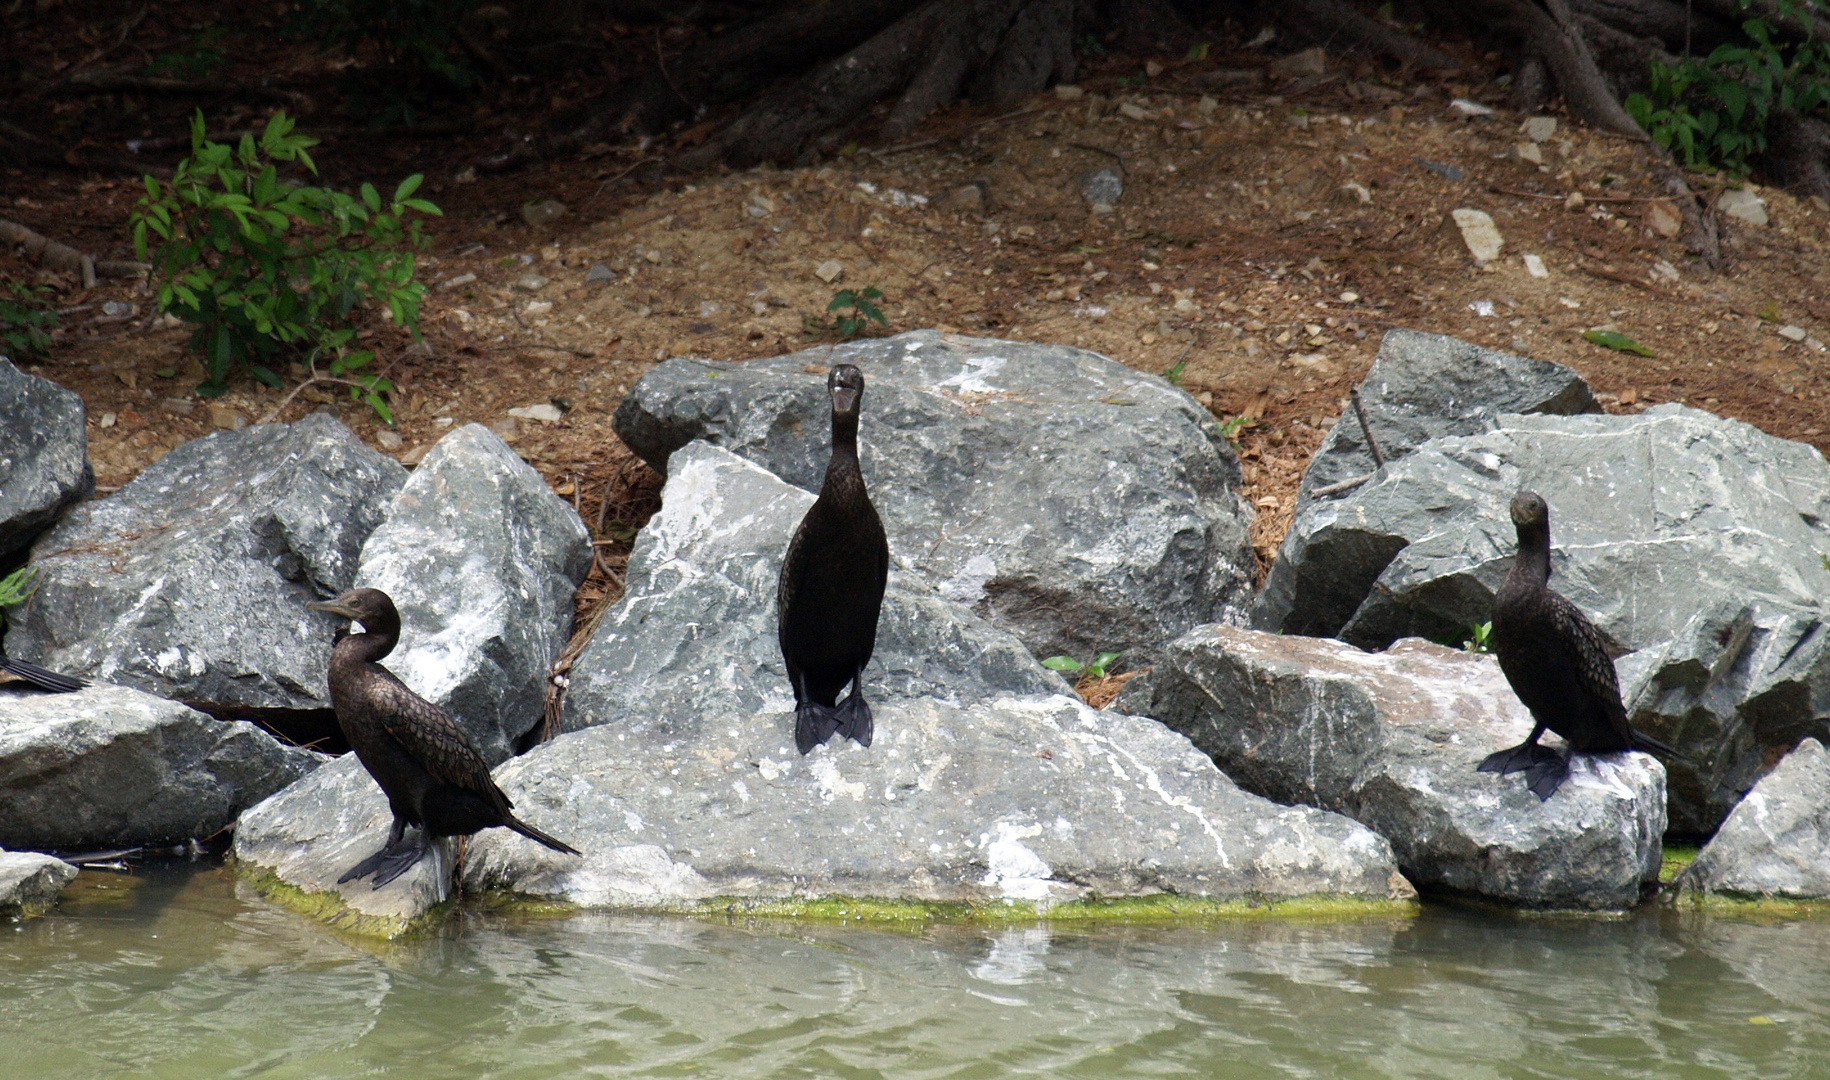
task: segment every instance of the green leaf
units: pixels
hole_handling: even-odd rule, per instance
[[[413,174],[406,178],[398,185],[392,201],[396,203],[403,202],[416,191],[423,181],[423,174]]]
[[[1617,351],[1631,353],[1647,357],[1653,357],[1652,351],[1625,335],[1615,331],[1590,330],[1583,333],[1583,338],[1592,343]]]
[[[254,375],[257,380],[274,389],[281,389],[283,384],[278,375],[264,365],[256,364],[250,366],[250,373]]]
[[[360,194],[364,204],[372,211],[380,211],[380,198],[378,192],[371,183],[365,182],[360,187]]]
[[[154,373],[157,377],[167,379],[174,378],[177,373],[174,367],[167,366],[155,369]]]
[[[1122,654],[1117,652],[1100,652],[1087,667],[1088,672],[1096,678],[1103,678],[1107,670],[1112,663],[1119,659]]]
[[[1059,655],[1045,659],[1041,662],[1044,667],[1060,672],[1077,673],[1083,669],[1084,665],[1069,656]]]
[[[1187,364],[1186,360],[1182,360],[1161,372],[1161,376],[1173,385],[1179,385]]]

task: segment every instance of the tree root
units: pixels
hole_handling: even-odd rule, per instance
[[[58,241],[52,240],[24,225],[0,218],[0,240],[8,244],[21,246],[28,257],[58,272],[78,274],[85,289],[93,287],[98,277],[139,278],[151,270],[148,264],[126,260],[98,260]]]
[[[1319,39],[1337,48],[1344,42],[1377,55],[1389,56],[1407,67],[1447,73],[1459,69],[1461,65],[1456,59],[1395,28],[1368,16],[1339,0],[1280,0],[1269,12],[1272,18],[1295,36],[1305,39]]]

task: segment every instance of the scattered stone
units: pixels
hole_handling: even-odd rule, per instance
[[[548,670],[571,632],[574,593],[592,565],[590,535],[572,508],[554,494],[539,474],[485,427],[468,423],[441,438],[388,505],[385,519],[364,544],[354,585],[387,591],[401,612],[403,629],[400,646],[384,663],[411,688],[456,718],[486,759],[493,763],[507,758],[518,740],[543,719]]]
[[[828,284],[836,282],[843,273],[844,269],[842,264],[836,260],[827,260],[819,265],[814,272],[819,279]]]
[[[1084,201],[1096,208],[1102,206],[1109,208],[1115,206],[1122,196],[1124,189],[1124,182],[1118,171],[1110,167],[1102,167],[1090,171],[1081,178],[1080,192]]]
[[[474,283],[479,279],[475,273],[466,273],[457,275],[440,283],[438,287],[444,290],[450,290]]]
[[[0,915],[31,915],[40,913],[55,904],[62,891],[79,873],[78,867],[51,856],[32,852],[9,852],[0,850]]]
[[[1335,636],[1366,649],[1407,636],[1457,640],[1490,617],[1491,597],[1509,568],[1515,544],[1507,503],[1520,486],[1540,491],[1552,510],[1553,581],[1625,655],[1616,662],[1633,726],[1680,748],[1697,762],[1670,761],[1670,826],[1674,835],[1708,837],[1775,756],[1823,728],[1818,702],[1830,699],[1830,657],[1820,552],[1830,550],[1830,468],[1816,449],[1684,406],[1666,403],[1632,416],[1503,416],[1496,431],[1432,440],[1352,492],[1299,511],[1265,594],[1301,598],[1282,622],[1282,630]]]
[[[0,557],[26,546],[69,507],[93,494],[94,474],[86,455],[85,412],[81,397],[45,379],[20,372],[6,357],[0,357]]]
[[[1527,142],[1515,145],[1515,154],[1521,161],[1540,166],[1544,164],[1542,152],[1537,142]]]
[[[943,203],[944,208],[956,213],[982,213],[985,207],[987,186],[985,182],[976,181],[960,187],[947,196]]]
[[[1413,158],[1416,162],[1427,170],[1445,179],[1458,182],[1464,179],[1465,175],[1461,169],[1451,164],[1439,163],[1420,158]]]
[[[1647,205],[1645,216],[1645,223],[1656,235],[1668,239],[1677,237],[1683,228],[1682,216],[1675,204],[1668,200],[1655,200]]]
[[[507,415],[523,419],[535,420],[547,423],[556,423],[564,420],[564,413],[556,406],[550,403],[538,403],[533,405],[509,409]]]
[[[528,272],[518,277],[514,283],[515,288],[529,292],[536,292],[543,288],[549,283],[549,279],[537,272]]]
[[[1757,226],[1766,226],[1769,222],[1766,201],[1749,189],[1731,189],[1723,193],[1719,198],[1716,205],[1717,210],[1745,223]]]
[[[941,593],[1016,634],[1037,656],[1121,651],[1134,664],[1194,624],[1239,619],[1255,570],[1247,534],[1252,511],[1237,499],[1238,459],[1208,411],[1176,387],[1083,349],[916,332],[739,363],[681,360],[659,365],[645,376],[615,414],[615,431],[647,463],[665,472],[670,452],[699,437],[725,447],[805,490],[818,490],[829,455],[829,403],[823,370],[839,362],[860,365],[868,381],[861,441],[863,470],[887,529],[894,563],[935,583]]]
[[[1319,895],[1379,901],[1411,898],[1413,890],[1396,871],[1387,841],[1344,817],[1308,808],[1281,806],[1243,793],[1181,736],[1150,720],[1096,712],[1068,695],[978,699],[959,706],[927,698],[876,705],[876,738],[869,749],[841,740],[801,757],[793,748],[791,710],[705,716],[689,734],[669,721],[650,718],[560,736],[503,766],[496,778],[524,814],[554,834],[579,840],[585,859],[555,854],[498,829],[479,834],[468,847],[465,885],[591,906],[689,910],[710,897],[771,899],[848,896],[954,902],[1014,901],[1044,907],[1066,901],[1172,893],[1182,897],[1263,902]]]
[[[1324,49],[1317,47],[1280,57],[1269,64],[1267,68],[1268,74],[1274,79],[1287,80],[1310,76],[1319,76],[1326,73],[1326,53]]]
[[[248,418],[240,412],[227,406],[216,404],[211,404],[206,408],[211,426],[219,429],[232,430],[239,430],[248,425]]]
[[[612,283],[618,280],[616,272],[600,262],[592,265],[585,276],[586,284]]]
[[[1766,898],[1830,900],[1830,755],[1817,739],[1805,738],[1735,806],[1714,836],[1674,884],[1682,893],[1725,895],[1741,899]]]
[[[620,730],[646,723],[664,723],[683,738],[696,739],[701,729],[719,728],[727,717],[793,707],[793,699],[776,638],[776,589],[783,552],[814,497],[727,450],[695,441],[672,454],[661,510],[639,534],[627,567],[625,596],[603,617],[589,645],[573,664],[561,722],[564,731],[607,723]],[[1059,676],[1041,667],[1016,639],[940,596],[917,577],[892,566],[872,661],[864,676],[869,701],[929,697],[968,703],[1002,692],[1049,694],[1067,689]]]
[[[1077,85],[1065,84],[1058,84],[1053,88],[1056,99],[1069,101],[1082,99],[1084,93],[1083,88]]]
[[[1370,204],[1372,200],[1370,190],[1363,185],[1355,182],[1350,182],[1340,186],[1338,191],[1345,197],[1344,201],[1349,201],[1359,204]]]
[[[453,841],[441,841],[425,859],[379,891],[366,879],[338,885],[337,878],[385,845],[392,818],[385,795],[353,753],[344,755],[241,814],[234,835],[234,854],[239,871],[262,886],[266,876],[287,887],[336,900],[335,910],[323,919],[332,925],[381,937],[395,937],[409,931],[449,896],[454,861]]]
[[[10,848],[72,850],[172,843],[213,835],[234,822],[240,812],[317,768],[322,759],[313,752],[283,745],[251,723],[219,721],[182,705],[120,686],[96,682],[77,692],[60,695],[0,687],[0,791],[6,792],[5,813],[0,815],[0,845]]]
[[[305,602],[343,592],[352,583],[360,547],[407,476],[402,466],[364,444],[331,414],[315,412],[294,425],[257,425],[191,440],[168,453],[113,496],[80,504],[33,546],[33,561],[41,567],[37,592],[10,616],[5,644],[10,653],[68,673],[119,683],[208,708],[328,708],[324,679],[331,643],[331,621],[303,609]]]
[[[185,398],[165,398],[160,400],[160,407],[166,412],[179,416],[189,416],[194,408],[194,402]]]
[[[1152,120],[1156,118],[1155,113],[1136,104],[1128,102],[1121,102],[1118,107],[1120,114],[1135,120]]]
[[[384,428],[376,431],[376,442],[382,449],[391,453],[400,449],[404,444],[404,440],[400,434],[392,429]]]
[[[522,205],[521,216],[528,226],[538,228],[548,225],[569,213],[567,206],[556,199],[544,199]]]
[[[524,307],[524,314],[531,316],[549,315],[553,309],[554,305],[551,301],[531,301]]]
[[[1807,332],[1802,328],[1795,325],[1786,325],[1781,327],[1776,331],[1779,336],[1793,342],[1803,342],[1807,336]]]
[[[1485,264],[1498,258],[1504,242],[1490,215],[1483,211],[1464,208],[1452,210],[1452,216],[1468,249],[1478,264]]]
[[[1549,801],[1540,801],[1517,775],[1503,778],[1475,771],[1485,755],[1523,741],[1534,724],[1493,660],[1416,640],[1401,641],[1384,654],[1366,654],[1341,642],[1210,626],[1195,629],[1172,644],[1162,664],[1128,684],[1116,707],[1153,716],[1189,737],[1244,789],[1279,802],[1311,805],[1348,814],[1389,840],[1404,876],[1421,888],[1445,889],[1526,907],[1606,909],[1631,908],[1658,878],[1665,821],[1665,776],[1657,760],[1640,753],[1575,758],[1570,778]]]
[[[1564,207],[1569,210],[1582,210],[1586,205],[1586,199],[1580,191],[1572,190],[1564,200]]]
[[[119,301],[106,301],[100,309],[104,318],[122,318],[137,314],[137,308],[130,303]]]
[[[1555,117],[1547,116],[1533,116],[1526,119],[1521,125],[1521,129],[1528,138],[1535,143],[1542,143],[1553,137],[1557,130],[1558,122]]]
[[[1495,115],[1496,110],[1477,102],[1462,97],[1451,100],[1450,107],[1452,111],[1464,117],[1481,117]]]
[[[1549,273],[1541,257],[1536,254],[1525,254],[1523,258],[1523,262],[1530,276],[1541,279],[1548,278]]]

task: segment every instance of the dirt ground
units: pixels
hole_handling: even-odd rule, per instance
[[[90,451],[103,493],[118,488],[170,448],[215,429],[334,408],[363,439],[410,464],[450,426],[476,420],[496,429],[598,528],[613,572],[656,499],[656,479],[621,446],[610,426],[614,408],[645,370],[670,355],[745,359],[809,346],[802,317],[822,313],[837,288],[879,287],[890,333],[918,328],[1088,347],[1145,372],[1170,372],[1220,419],[1251,418],[1238,432],[1260,557],[1268,562],[1287,525],[1300,472],[1392,326],[1436,332],[1573,366],[1612,412],[1676,400],[1743,420],[1773,434],[1830,448],[1824,409],[1830,373],[1830,208],[1766,189],[1766,226],[1724,218],[1724,269],[1714,273],[1664,234],[1647,148],[1560,123],[1542,143],[1529,141],[1497,82],[1419,83],[1366,64],[1277,80],[1265,52],[1218,48],[1201,61],[1113,57],[1015,113],[990,118],[961,108],[934,118],[902,146],[865,146],[811,168],[678,176],[653,162],[661,153],[631,141],[507,175],[477,174],[470,164],[498,144],[483,136],[328,140],[315,155],[331,181],[350,184],[425,171],[427,196],[446,208],[421,271],[430,284],[421,349],[382,323],[371,333],[400,389],[393,430],[330,388],[310,387],[292,399],[244,379],[214,403],[197,400],[186,330],[153,326],[148,289],[126,281],[87,290],[0,251],[0,277],[55,285],[63,320],[48,357],[24,365],[81,393],[88,406]],[[131,175],[36,169],[0,171],[0,214],[104,258],[131,258],[125,220],[141,186]],[[1479,266],[1450,214],[1459,208],[1487,211],[1505,240],[1500,257]],[[92,143],[136,132],[181,134],[183,122],[144,104]],[[1108,213],[1081,197],[1086,175],[1104,167],[1120,175],[1124,191]],[[1649,348],[1651,358],[1608,350],[1581,338],[1594,327],[1615,328]],[[529,226],[523,207],[548,198],[565,204],[563,217]],[[261,120],[264,104],[210,119],[211,128]],[[544,402],[564,412],[553,424],[507,413]],[[1465,116],[1456,98],[1488,104],[1491,115]],[[616,588],[600,571],[585,602]]]

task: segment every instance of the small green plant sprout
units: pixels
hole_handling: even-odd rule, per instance
[[[1174,385],[1179,385],[1187,365],[1187,360],[1180,360],[1170,367],[1165,369],[1160,373],[1162,378]]]
[[[0,625],[4,625],[4,610],[21,604],[30,596],[34,588],[31,581],[36,575],[38,567],[26,564],[0,580]]]
[[[1123,654],[1115,652],[1100,652],[1091,661],[1084,664],[1073,658],[1065,655],[1054,656],[1042,661],[1043,666],[1074,678],[1078,682],[1098,680],[1106,677],[1111,667]]]
[[[1469,637],[1463,641],[1461,646],[1462,650],[1471,654],[1486,654],[1491,653],[1490,638],[1493,624],[1489,621],[1482,623],[1470,625],[1468,631]]]
[[[6,350],[16,356],[22,354],[46,355],[50,343],[49,330],[55,326],[57,319],[56,311],[41,305],[36,294],[50,291],[42,287],[36,290],[14,281],[11,285],[12,298],[0,298],[0,344],[4,344]]]
[[[414,251],[424,245],[417,215],[440,215],[436,205],[413,196],[423,177],[409,176],[386,201],[372,184],[364,183],[356,195],[279,179],[279,165],[295,165],[316,174],[308,149],[319,141],[294,131],[295,121],[276,113],[258,139],[248,133],[235,148],[206,140],[201,112],[192,121],[192,151],[168,182],[145,176],[146,193],[130,218],[137,252],[154,264],[158,308],[197,326],[189,343],[202,357],[206,377],[196,392],[206,398],[222,395],[231,376],[242,369],[276,390],[282,383],[272,368],[281,353],[307,358],[315,380],[348,383],[352,396],[392,423],[384,397],[393,387],[378,375],[360,373],[374,354],[349,350],[361,322],[373,312],[407,331],[416,341],[425,285],[414,280]],[[328,375],[315,374],[320,359],[328,362]]]
[[[844,289],[837,292],[825,312],[850,312],[837,316],[831,329],[842,340],[853,338],[863,331],[871,319],[887,328],[888,322],[875,302],[882,299],[882,292],[872,285],[859,290]]]
[[[1239,435],[1244,429],[1255,425],[1256,419],[1248,415],[1242,414],[1228,418],[1219,425],[1220,433],[1237,448],[1239,444]]]

